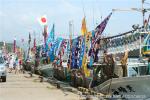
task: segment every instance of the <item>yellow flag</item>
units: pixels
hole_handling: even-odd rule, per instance
[[[87,49],[89,50],[90,48],[90,38],[92,37],[92,33],[91,32],[87,32],[86,37],[85,35],[86,41],[85,41]]]
[[[84,47],[88,46],[88,36],[89,36],[87,32],[86,23],[85,16],[82,21],[82,23],[81,32],[85,39],[85,44],[86,46]],[[87,58],[86,52],[84,52],[84,56],[82,62],[82,68],[86,77],[89,77],[90,76],[90,72],[87,68],[87,60],[86,62]],[[89,34],[90,34],[90,33],[89,32]],[[86,49],[86,48],[85,47],[85,49]]]
[[[87,60],[86,62],[87,58],[86,54],[84,54],[83,61],[82,62],[82,66],[85,76],[88,77],[90,76],[90,72],[87,67]]]
[[[86,23],[85,16],[82,21],[81,34],[84,35],[87,33]]]

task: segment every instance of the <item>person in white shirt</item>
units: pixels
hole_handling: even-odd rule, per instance
[[[13,69],[14,61],[11,55],[9,65],[9,73],[11,73]]]

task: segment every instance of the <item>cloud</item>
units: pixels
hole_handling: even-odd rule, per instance
[[[0,13],[0,17],[3,17],[7,15],[5,14],[4,14],[1,10]]]

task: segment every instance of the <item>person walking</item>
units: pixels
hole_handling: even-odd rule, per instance
[[[15,61],[16,65],[15,70],[15,74],[19,73],[20,71],[19,59],[17,57]]]
[[[22,59],[19,59],[20,72],[20,73],[24,73],[24,70],[22,64]]]
[[[11,73],[13,69],[14,62],[11,54],[10,58],[9,67],[9,73]]]

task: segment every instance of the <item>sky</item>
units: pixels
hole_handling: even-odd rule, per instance
[[[84,15],[86,16],[86,19],[88,31],[93,30],[104,18],[108,16],[111,11],[116,8],[120,9],[137,8],[141,8],[141,0],[0,0],[0,41],[12,42],[15,37],[17,41],[21,41],[21,39],[25,39],[25,41],[27,41],[29,32],[31,33],[32,37],[36,37],[39,41],[42,37],[42,32],[43,28],[36,19],[40,17],[41,16],[45,15],[47,16],[48,24],[48,32],[50,31],[53,24],[54,22],[55,26],[55,33],[57,37],[59,36],[61,37],[68,38],[69,32],[69,21],[73,21],[74,26],[73,29],[74,37],[80,35],[81,33],[81,26]],[[132,25],[134,24],[138,24],[142,25],[142,16],[140,12],[133,12],[135,11],[125,12],[119,11],[117,12],[113,12],[113,13],[103,34],[106,35],[114,35],[126,32],[132,29]],[[143,5],[147,8],[150,7],[150,4]],[[150,13],[146,13],[146,18],[147,18]],[[150,3],[150,0],[146,0],[147,3]]]

